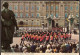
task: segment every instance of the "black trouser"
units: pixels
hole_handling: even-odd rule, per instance
[[[50,42],[48,41],[50,40],[46,40],[46,43]]]

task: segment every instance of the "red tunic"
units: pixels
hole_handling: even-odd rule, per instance
[[[65,36],[62,35],[59,37],[63,38]]]
[[[29,39],[29,34],[28,37]]]
[[[25,33],[25,38],[27,36]]]
[[[22,36],[22,41],[24,38],[24,36]]]
[[[39,40],[39,37],[37,37],[36,40]]]
[[[43,38],[41,38],[40,41],[43,41]]]
[[[53,36],[52,35],[51,40],[53,40]]]
[[[49,40],[49,36],[48,37],[47,35],[46,40]]]

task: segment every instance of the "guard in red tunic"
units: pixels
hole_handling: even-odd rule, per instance
[[[39,36],[36,37],[36,42],[39,43]]]
[[[24,41],[24,35],[22,35],[21,42],[23,45]]]
[[[49,36],[46,36],[46,43],[50,42],[49,41]]]
[[[51,36],[51,42],[53,42],[53,36]]]
[[[63,34],[60,35],[61,41],[63,41],[63,36],[64,38]]]
[[[25,38],[27,41],[27,34],[25,34]]]
[[[66,40],[68,40],[68,34],[66,32]]]
[[[69,35],[69,39],[71,40],[71,32]]]

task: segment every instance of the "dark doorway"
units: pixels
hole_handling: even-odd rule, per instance
[[[21,22],[20,20],[19,25],[23,25],[24,24],[22,20]]]
[[[58,24],[59,23],[56,23],[56,27],[59,27]]]
[[[56,21],[52,20],[52,27],[55,27],[55,22]]]

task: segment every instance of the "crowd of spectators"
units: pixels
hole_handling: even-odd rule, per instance
[[[76,43],[74,42],[75,43],[71,42],[73,43],[69,42],[58,43],[60,42],[56,43],[52,43],[52,42],[45,44],[47,43],[34,43],[29,42],[22,44],[22,42],[19,46],[18,44],[12,46],[11,48],[12,52],[17,52],[30,53],[78,53],[79,51],[79,42]]]

